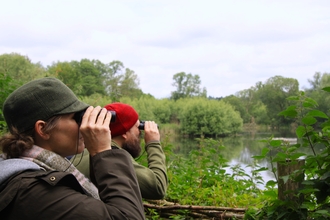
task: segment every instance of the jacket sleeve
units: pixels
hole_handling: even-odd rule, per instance
[[[15,178],[3,192],[7,193],[12,191],[14,194],[9,198],[14,198],[10,206],[6,208],[13,211],[3,210],[9,217],[3,219],[22,219],[22,216],[29,216],[25,219],[100,219],[116,219],[120,220],[129,219],[145,219],[143,205],[138,184],[130,156],[126,151],[120,150],[108,150],[95,155],[91,159],[91,163],[94,169],[94,173],[97,187],[99,191],[100,201],[81,192],[81,188],[78,182],[73,175],[67,173],[61,172],[46,173],[42,178],[51,182],[56,180],[53,185],[35,177],[27,178],[26,173],[24,178]],[[65,175],[59,181],[56,175]],[[29,172],[33,174],[40,171]]]
[[[128,152],[117,149],[102,152],[92,157],[90,162],[93,170],[93,179],[95,180],[95,184],[98,189],[101,200],[106,204],[110,204],[120,211],[122,215],[129,219],[144,219],[144,209],[136,174]]]
[[[143,198],[148,199],[163,199],[167,191],[168,183],[166,165],[166,160],[165,155],[159,141],[155,141],[147,144],[145,147],[147,153],[148,167],[143,166],[134,161],[133,162],[141,192]]]

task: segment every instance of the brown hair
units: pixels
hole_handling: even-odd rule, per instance
[[[20,133],[17,128],[13,127],[11,129],[11,133],[8,133],[4,135],[0,138],[0,145],[3,152],[6,156],[8,158],[19,158],[26,150],[31,149],[34,144],[34,129],[29,130],[25,132]],[[61,117],[61,115],[57,115],[52,117],[46,121],[46,125],[43,129],[44,132],[48,132],[52,130],[57,124],[58,121]]]

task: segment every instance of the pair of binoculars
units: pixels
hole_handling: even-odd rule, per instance
[[[81,125],[82,119],[83,116],[86,110],[81,111],[76,113],[75,112],[74,119],[79,126]],[[113,122],[115,122],[116,118],[116,113],[117,112],[109,110],[111,111],[107,111],[110,112],[112,116],[111,119],[110,123]],[[139,130],[144,130],[145,126],[145,121],[140,121],[140,123],[138,127]],[[157,126],[158,128],[158,125]]]
[[[76,113],[75,112],[74,119],[79,126],[81,125],[82,119],[83,116],[86,110],[81,111]],[[115,122],[116,118],[116,112],[114,111],[107,111],[110,112],[112,116],[111,119],[110,123],[113,122]]]
[[[138,127],[139,130],[144,130],[145,126],[145,121],[140,121],[140,123]],[[158,126],[157,124],[157,128],[160,128]]]

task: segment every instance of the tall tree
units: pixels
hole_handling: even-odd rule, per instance
[[[318,110],[323,111],[321,112],[329,113],[330,107],[330,95],[329,93],[322,90],[322,88],[330,86],[330,73],[324,73],[316,72],[313,77],[313,79],[308,79],[309,84],[310,82],[311,87],[305,89],[307,96],[308,96],[315,100],[318,104]]]
[[[117,60],[115,60],[107,64],[107,70],[104,74],[105,78],[104,85],[105,85],[106,93],[113,99],[118,100],[122,95],[120,91],[119,86],[122,76],[122,69],[124,69],[124,67],[123,63]]]
[[[48,75],[59,79],[64,82],[67,86],[73,90],[75,94],[79,95],[82,91],[81,78],[78,73],[73,64],[74,61],[70,62],[55,62],[51,65],[47,67]]]
[[[11,54],[6,54],[0,55],[0,72],[10,75],[10,77],[14,80],[18,82],[23,83],[27,82],[31,80],[45,76],[46,72],[44,67],[39,63],[32,63],[32,61],[26,56],[21,55],[17,53],[9,53]]]
[[[105,89],[103,84],[104,80],[102,74],[102,73],[98,67],[99,61],[95,60],[82,59],[78,64],[78,66],[76,66],[78,73],[78,74],[81,78],[82,91],[83,90],[80,95],[89,96],[95,93],[104,94],[105,94]]]
[[[171,99],[177,100],[181,98],[196,97],[205,97],[207,96],[207,92],[205,86],[202,90],[200,86],[201,82],[199,75],[192,75],[191,73],[187,74],[185,72],[181,72],[176,74],[173,76],[174,83],[172,85],[176,87],[176,91],[173,91],[171,95]]]
[[[75,92],[78,96],[89,96],[95,93],[105,94],[105,89],[103,84],[102,67],[101,62],[97,60],[82,59],[81,61],[61,62],[54,63],[47,68],[49,75],[56,77],[60,79]]]
[[[128,67],[127,69],[126,67],[125,72],[121,79],[122,79],[119,86],[122,96],[135,97],[139,97],[143,94],[141,90],[139,88],[139,81],[138,77],[132,69],[131,71]]]
[[[143,93],[139,86],[139,79],[135,72],[129,68],[125,68],[123,63],[117,60],[115,60],[106,65],[108,70],[104,72],[103,75],[105,78],[104,82],[106,93],[110,96],[112,100],[118,101],[122,97],[128,96],[137,98],[141,96]]]
[[[297,80],[292,78],[287,78],[280,76],[275,76],[268,79],[264,84],[259,86],[258,94],[261,101],[266,105],[267,109],[268,117],[270,121],[272,127],[276,127],[278,128],[282,125],[287,125],[293,122],[293,120],[278,115],[278,113],[285,110],[290,104],[287,98],[294,95],[297,95],[299,91],[299,84]]]

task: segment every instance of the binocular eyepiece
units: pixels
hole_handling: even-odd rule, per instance
[[[74,119],[79,126],[81,125],[82,119],[83,116],[86,110],[82,110],[84,111],[77,112],[75,113],[74,118]],[[110,123],[113,122],[115,122],[116,118],[116,112],[114,111],[107,111],[110,112],[112,116],[111,119]]]

